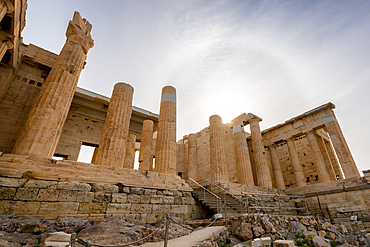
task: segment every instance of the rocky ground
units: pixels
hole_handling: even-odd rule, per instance
[[[25,246],[40,246],[47,233],[51,232],[62,231],[68,233],[77,233],[77,238],[81,238],[90,243],[94,243],[104,245],[115,245],[133,242],[146,236],[154,232],[158,227],[164,223],[164,220],[154,225],[141,223],[137,220],[123,217],[115,217],[96,220],[91,220],[68,217],[62,217],[55,221],[32,217],[18,217],[14,215],[0,215],[0,246],[4,247]],[[259,237],[269,237],[273,240],[282,239],[289,239],[294,240],[297,246],[366,246],[367,239],[360,233],[359,229],[349,224],[345,225],[331,224],[329,220],[321,218],[296,216],[248,215],[250,216],[232,217],[228,220],[229,227],[228,242],[233,244],[227,246]],[[213,220],[190,220],[185,222],[178,218],[173,217],[175,222],[170,222],[169,239],[176,238],[190,234],[193,229],[203,229]],[[162,229],[147,239],[145,242],[158,242],[164,240],[164,229]],[[224,225],[224,220],[217,220],[212,226],[217,226]],[[82,245],[76,244],[77,247]]]
[[[144,237],[155,231],[161,222],[154,226],[147,224],[141,223],[137,220],[123,217],[115,217],[97,220],[92,220],[80,219],[69,217],[62,217],[55,221],[52,221],[41,218],[29,217],[18,217],[14,215],[0,215],[0,247],[27,246],[40,246],[47,233],[50,232],[62,231],[68,233],[78,233],[76,238],[80,238],[91,243],[95,243],[105,245],[114,245],[127,243],[135,241]],[[170,222],[169,239],[175,238],[189,234],[192,228],[184,224],[181,219],[172,217],[178,224]],[[153,242],[162,241],[164,238],[164,230],[161,229],[147,240]],[[76,244],[76,247],[81,245]]]

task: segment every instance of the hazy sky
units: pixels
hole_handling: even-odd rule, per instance
[[[95,44],[88,54],[87,65],[82,74],[78,86],[110,97],[113,86],[116,82],[127,82],[135,88],[134,105],[158,114],[161,90],[164,85],[172,85],[177,88],[178,102],[178,139],[187,134],[199,131],[209,125],[209,116],[219,114],[225,123],[243,113],[251,112],[263,118],[261,129],[268,128],[327,102],[332,102],[338,107],[335,111],[360,171],[370,168],[368,153],[370,149],[370,43],[370,1],[312,1],[256,1],[179,0],[175,1],[143,0],[83,0],[28,0],[27,25],[23,33],[24,43],[32,43],[59,54],[64,43],[67,24],[76,10],[93,25],[92,34]]]

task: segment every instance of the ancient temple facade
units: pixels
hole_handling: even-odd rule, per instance
[[[260,191],[278,194],[294,193],[311,195],[311,189],[325,183],[325,187],[336,189],[319,193],[336,194],[333,199],[327,199],[327,206],[333,201],[337,203],[348,202],[348,210],[357,210],[368,214],[370,210],[366,203],[361,208],[346,197],[347,190],[338,192],[337,187],[348,187],[360,195],[370,195],[370,184],[351,185],[359,181],[360,175],[338,121],[334,113],[335,104],[327,103],[265,130],[260,129],[261,116],[250,113],[238,116],[229,123],[223,123],[219,115],[209,116],[209,127],[176,140],[177,92],[173,86],[167,85],[160,91],[159,115],[132,105],[135,91],[133,86],[124,82],[116,82],[111,98],[77,87],[78,81],[89,51],[97,41],[93,40],[92,25],[76,11],[66,27],[66,41],[58,55],[32,44],[23,44],[21,35],[25,22],[26,0],[0,0],[0,214],[29,215],[54,219],[66,215],[93,219],[115,216],[135,218],[148,223],[156,223],[169,213],[184,219],[203,217],[206,213],[203,206],[192,198],[192,184],[206,180],[226,188],[231,184],[243,191]],[[82,146],[94,147],[94,153],[89,164],[77,161]],[[134,169],[135,156],[139,163],[138,169]]]
[[[354,160],[334,112],[335,104],[327,103],[288,120],[283,123],[261,131],[259,127],[260,117],[250,113],[240,115],[227,124],[221,124],[221,117],[217,117],[219,131],[215,132],[212,121],[210,126],[196,133],[188,135],[177,142],[179,153],[177,163],[178,172],[184,178],[193,177],[197,179],[205,179],[218,183],[234,183],[259,186],[265,188],[274,188],[282,190],[291,187],[298,187],[320,183],[325,183],[346,178],[359,178],[360,174]],[[214,148],[215,138],[219,147],[222,143],[222,147]],[[248,124],[250,128],[250,133],[245,130]],[[217,164],[212,160],[218,160]]]

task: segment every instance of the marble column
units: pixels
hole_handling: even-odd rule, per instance
[[[154,170],[153,169],[153,149],[152,151],[153,145],[153,132],[154,122],[151,120],[144,120],[142,129],[141,138],[140,148],[139,159],[139,170],[150,171]]]
[[[237,179],[239,184],[252,185],[254,185],[253,175],[251,163],[250,159],[249,154],[248,146],[245,133],[243,129],[243,125],[240,123],[233,125],[233,136],[235,152],[236,159]]]
[[[197,156],[197,135],[195,134],[189,134],[188,139],[188,172],[187,177],[189,177],[196,181],[198,180],[198,175]]]
[[[226,165],[226,160],[225,145],[223,135],[223,128],[222,121],[221,117],[217,115],[214,115],[209,118],[210,124],[210,156],[212,175],[212,179],[214,183],[225,182],[229,181],[227,168]]]
[[[277,145],[273,144],[269,146],[271,157],[271,162],[273,167],[274,175],[275,180],[276,188],[280,190],[284,190],[285,189],[285,185],[283,176],[280,164],[280,162],[277,155],[276,146]]]
[[[306,133],[306,134],[310,147],[312,151],[315,163],[317,167],[318,175],[318,177],[320,181],[320,183],[326,183],[331,181],[328,173],[326,167],[323,156],[320,149],[316,139],[316,130],[312,130]]]
[[[5,37],[0,33],[0,61],[2,60],[7,50],[12,49],[14,47],[12,41]]]
[[[116,83],[114,87],[108,108],[107,115],[104,124],[102,134],[100,140],[98,152],[96,156],[95,163],[113,169],[117,170],[124,167],[124,162],[126,150],[126,146],[132,110],[132,102],[134,91],[133,87],[131,85],[124,83]]]
[[[134,169],[135,151],[136,135],[132,134],[128,137],[126,145],[126,150],[125,154],[124,163],[123,167],[129,169]]]
[[[90,34],[92,25],[84,19],[83,20],[78,12],[74,13],[73,20],[70,21],[66,32],[67,40],[44,83],[33,107],[28,116],[27,120],[22,129],[13,149],[13,153],[32,156],[36,156],[40,158],[52,158],[59,140],[77,85],[80,74],[85,64],[88,50],[93,47],[93,41]]]
[[[176,152],[177,148],[176,143],[176,89],[171,86],[165,86],[162,90],[162,94],[160,107],[160,111],[158,125],[158,133],[156,142],[155,159],[155,167],[154,171],[161,173],[177,174],[176,169]]]
[[[295,179],[297,188],[298,187],[305,186],[306,184],[305,180],[306,180],[301,166],[294,142],[294,140],[291,136],[290,138],[287,138],[286,140],[291,161]]]
[[[335,152],[330,141],[328,141],[324,140],[325,145],[331,162],[335,173],[335,176],[339,178],[336,179],[344,179],[344,177],[342,171],[340,167],[340,165],[335,154]]]
[[[336,153],[341,165],[343,171],[346,178],[359,178],[360,174],[351,153],[347,143],[339,125],[334,115],[328,115],[322,119],[329,134],[334,147]]]
[[[328,151],[326,147],[324,138],[320,136],[316,135],[316,140],[318,144],[326,166],[326,169],[328,173],[330,180],[333,181],[337,180],[336,177],[336,176]]]
[[[271,175],[268,163],[264,154],[265,150],[262,140],[262,137],[260,129],[259,122],[263,119],[256,117],[253,118],[249,120],[251,135],[252,144],[255,163],[255,165],[257,172],[257,176],[258,186],[260,186],[264,188],[273,188],[272,184]]]

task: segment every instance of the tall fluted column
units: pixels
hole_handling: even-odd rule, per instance
[[[276,146],[277,145],[273,144],[269,146],[271,156],[271,160],[274,172],[274,176],[275,180],[276,188],[280,190],[284,190],[285,189],[285,185],[283,176],[279,160],[277,155]]]
[[[330,141],[328,141],[324,140],[325,145],[331,162],[334,170],[335,172],[336,177],[339,177],[336,179],[344,179],[344,177],[342,171],[340,167],[340,165],[335,154],[335,152]]]
[[[304,175],[299,159],[294,142],[293,138],[291,137],[287,139],[286,140],[291,161],[295,179],[297,188],[298,187],[305,186],[306,184]]]
[[[189,177],[196,181],[198,180],[198,175],[197,156],[197,135],[195,134],[189,134],[188,139],[188,172],[187,177]]]
[[[264,188],[272,188],[272,185],[271,176],[268,163],[264,154],[265,150],[264,146],[262,142],[262,137],[259,125],[259,123],[261,119],[257,117],[255,117],[249,120],[251,135],[252,144],[255,163],[256,168],[257,172],[257,176],[258,186],[260,186]]]
[[[152,165],[153,159],[153,150],[152,152],[153,144],[153,130],[154,122],[151,120],[144,120],[142,129],[141,138],[140,148],[139,159],[139,170],[152,171],[153,169],[153,163]]]
[[[325,162],[315,136],[316,130],[312,130],[308,132],[307,131],[306,135],[308,139],[310,147],[312,151],[313,155],[317,168],[318,173],[318,177],[321,183],[331,182],[329,181],[331,181],[327,171],[326,168]]]
[[[339,160],[345,176],[347,178],[355,178],[353,177],[359,178],[360,174],[351,153],[347,143],[339,125],[334,115],[330,115],[322,119],[325,124],[326,128],[329,133],[332,142],[336,153]]]
[[[126,145],[126,150],[123,167],[126,168],[130,169],[134,169],[135,151],[136,135],[132,134],[128,137]]]
[[[176,148],[177,150],[176,141],[176,89],[171,86],[166,86],[162,89],[162,93],[158,126],[158,132],[156,144],[155,159],[155,171],[161,173],[176,174]]]
[[[41,158],[52,158],[60,137],[73,97],[78,81],[81,72],[84,66],[88,50],[94,45],[90,33],[92,27],[90,23],[82,19],[79,13],[75,12],[73,20],[69,22],[68,28],[66,32],[67,40],[44,83],[33,107],[28,116],[28,118],[17,140],[13,149],[13,154],[21,154],[33,156],[37,156]]]
[[[324,138],[320,136],[316,136],[316,140],[318,144],[326,166],[326,169],[328,173],[330,180],[333,181],[337,180],[336,177],[335,171],[332,164],[328,151],[326,147]]]
[[[126,150],[126,143],[128,135],[130,121],[132,110],[132,102],[134,90],[131,85],[124,83],[116,83],[114,87],[103,128],[102,134],[100,140],[98,152],[94,163],[115,169],[119,169],[123,167]]]
[[[248,146],[245,133],[243,129],[243,127],[240,123],[233,126],[233,136],[234,144],[236,159],[237,179],[239,184],[254,185],[253,175],[251,163],[250,159],[249,154]]]
[[[229,181],[228,177],[228,173],[226,165],[226,161],[225,144],[223,138],[223,129],[221,117],[217,115],[214,115],[209,118],[210,124],[210,156],[212,175],[212,179],[214,183],[225,182]]]

